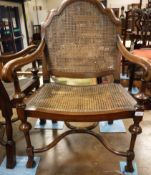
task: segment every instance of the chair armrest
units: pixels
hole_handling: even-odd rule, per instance
[[[124,57],[129,61],[133,63],[137,64],[144,68],[145,72],[145,78],[144,76],[145,80],[149,81],[147,80],[151,80],[151,61],[150,59],[145,57],[139,56],[134,55],[127,50],[123,44],[121,39],[119,35],[118,36],[118,40],[117,45],[119,50],[123,57]]]
[[[6,82],[12,82],[14,79],[14,74],[16,70],[24,66],[25,65],[30,63],[36,60],[39,55],[40,57],[43,53],[43,52],[45,45],[44,39],[43,39],[40,44],[38,48],[33,52],[24,56],[20,57],[10,61],[4,65],[3,69],[2,70],[2,79]]]
[[[34,46],[33,44],[27,47],[27,48],[20,51],[16,53],[8,55],[1,55],[0,58],[0,62],[7,62],[13,59],[15,59],[22,56],[27,55],[29,53],[30,53],[37,48],[35,44]]]

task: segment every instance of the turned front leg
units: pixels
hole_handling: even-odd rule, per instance
[[[134,149],[137,136],[137,135],[141,133],[142,131],[141,127],[139,125],[140,121],[141,123],[142,117],[143,116],[136,116],[132,119],[134,120],[134,124],[130,126],[129,130],[131,134],[131,138],[129,150],[127,152],[127,165],[125,167],[125,171],[128,172],[133,172],[134,170],[133,165],[133,161],[135,157]]]
[[[31,143],[30,135],[29,131],[30,131],[32,127],[30,123],[28,122],[27,121],[27,117],[24,111],[25,105],[22,105],[18,106],[17,110],[19,118],[21,121],[20,127],[19,127],[20,129],[24,134],[27,146],[26,150],[28,158],[28,160],[26,166],[27,168],[31,168],[35,166],[34,155],[34,149]]]

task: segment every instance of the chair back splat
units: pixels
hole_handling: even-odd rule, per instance
[[[111,9],[105,9],[103,5],[99,1],[89,0],[81,1],[73,0],[64,2],[64,3],[60,9],[51,11],[47,19],[42,26],[44,33],[47,49],[46,56],[47,54],[47,62],[46,60],[48,70],[52,75],[61,76],[81,78],[88,77],[98,77],[110,74],[114,74],[116,70],[119,72],[118,68],[119,60],[118,53],[116,44],[117,40],[117,35],[120,30],[120,22],[114,15]]]

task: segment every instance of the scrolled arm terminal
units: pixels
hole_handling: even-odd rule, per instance
[[[4,65],[2,72],[2,79],[6,82],[12,82],[14,79],[14,71],[15,71],[20,68],[27,64],[28,64],[36,60],[38,56],[42,54],[44,49],[45,45],[44,39],[43,39],[40,44],[39,46],[34,52],[29,55],[28,54],[24,56],[22,56],[13,60],[10,61]]]

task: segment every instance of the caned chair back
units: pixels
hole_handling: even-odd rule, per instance
[[[120,22],[114,15],[111,9],[105,9],[103,5],[97,0],[66,0],[61,6],[58,10],[52,10],[44,23],[43,22],[42,28],[44,35],[46,43],[46,51],[47,65],[48,71],[52,74],[57,76],[76,77],[78,78],[83,77],[97,77],[106,75],[119,73],[119,58],[117,48],[117,35],[120,30]]]

